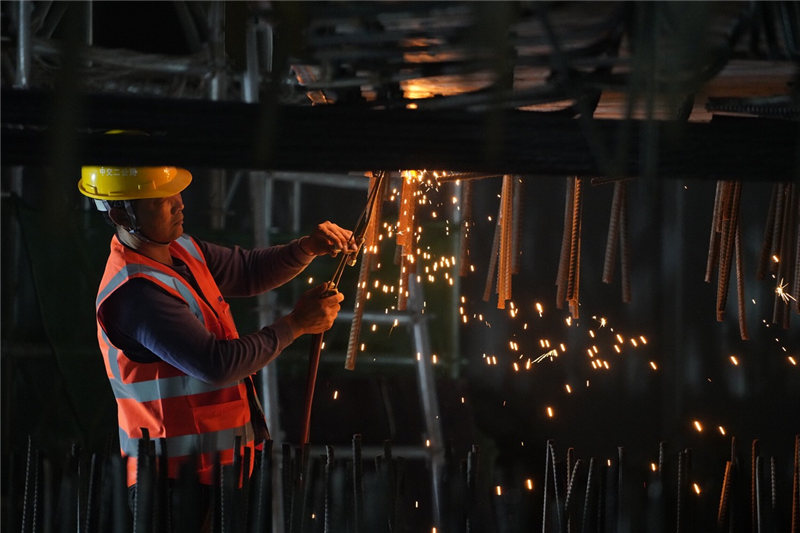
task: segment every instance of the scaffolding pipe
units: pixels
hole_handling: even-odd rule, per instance
[[[412,325],[414,346],[416,356],[419,386],[430,450],[432,483],[433,515],[435,524],[439,526],[442,522],[441,510],[440,487],[444,456],[443,438],[441,431],[439,409],[431,360],[431,350],[427,319],[424,315],[424,297],[421,285],[415,275],[410,275],[408,284],[409,296],[408,307],[413,313]]]

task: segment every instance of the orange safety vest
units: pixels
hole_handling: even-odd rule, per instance
[[[117,402],[120,446],[122,455],[127,458],[128,486],[136,483],[138,440],[143,437],[142,428],[146,428],[154,441],[157,455],[167,453],[168,478],[177,478],[182,464],[192,456],[196,457],[198,476],[201,483],[212,484],[215,457],[223,465],[233,464],[235,437],[241,437],[240,455],[249,446],[250,458],[254,457],[254,433],[247,393],[248,383],[243,380],[220,386],[203,382],[162,361],[147,363],[133,361],[111,343],[98,316],[98,339],[108,376]],[[96,301],[97,310],[108,296],[130,279],[145,278],[185,303],[199,321],[219,339],[236,339],[238,335],[228,305],[223,298],[206,264],[204,255],[192,238],[185,235],[170,243],[170,253],[188,266],[200,289],[200,294],[183,278],[170,268],[122,245],[115,235],[111,241],[111,249]],[[252,470],[252,463],[243,467]]]

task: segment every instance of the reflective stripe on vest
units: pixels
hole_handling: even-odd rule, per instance
[[[204,258],[192,239],[185,235],[181,235],[175,242],[181,246],[185,250],[197,260],[204,264],[205,264]]]
[[[211,453],[234,448],[235,436],[242,436],[242,444],[252,441],[254,437],[250,423],[243,426],[199,434],[192,434],[163,438],[153,438],[156,454],[163,454],[163,444],[166,444],[166,451],[169,457],[175,458],[194,454]],[[138,438],[130,438],[121,427],[119,435],[121,449],[128,457],[138,457]]]
[[[170,276],[157,269],[145,265],[137,264],[129,264],[124,267],[111,279],[103,290],[98,295],[96,303],[98,307],[105,299],[110,294],[129,279],[138,276],[148,276],[157,280],[166,285],[174,288],[188,305],[193,314],[205,325],[205,320],[199,303],[194,297],[191,290],[187,287],[186,282],[179,280],[177,276]]]

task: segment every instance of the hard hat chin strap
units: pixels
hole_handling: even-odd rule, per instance
[[[130,200],[124,200],[124,206],[130,222],[130,227],[122,226],[129,234],[150,244],[165,246],[171,244],[168,242],[162,242],[151,239],[142,232],[140,227],[137,223],[135,214],[133,204]]]

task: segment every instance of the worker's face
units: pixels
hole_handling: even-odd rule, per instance
[[[183,234],[183,203],[180,193],[170,197],[142,199],[136,201],[134,206],[136,217],[142,233],[151,240],[164,243],[173,241]]]

